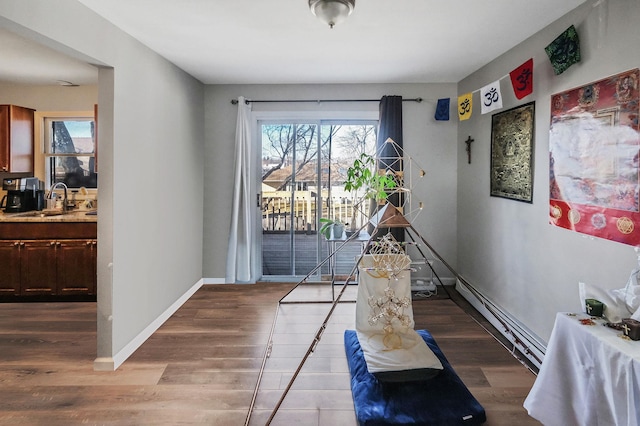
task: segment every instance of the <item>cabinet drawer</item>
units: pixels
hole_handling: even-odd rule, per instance
[[[27,239],[31,240],[36,239],[95,239],[97,236],[97,222],[5,222],[0,224],[0,239]]]

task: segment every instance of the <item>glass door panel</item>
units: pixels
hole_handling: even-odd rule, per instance
[[[342,222],[348,230],[354,222],[357,230],[367,219],[360,214],[353,214],[353,203],[351,194],[345,192],[343,187],[347,169],[362,152],[375,153],[376,123],[321,122],[314,123],[260,123],[262,146],[262,195],[261,199],[262,217],[262,269],[263,279],[270,279],[305,276],[329,255],[329,243],[318,231],[320,227],[319,218],[326,218]],[[343,274],[351,271],[354,260],[360,249],[357,243],[337,255],[333,273]],[[330,274],[328,262],[312,278],[320,279],[322,275]]]
[[[355,195],[344,190],[344,183],[347,177],[347,170],[363,152],[375,156],[376,144],[376,123],[368,122],[335,122],[327,123],[323,122],[321,129],[321,134],[326,143],[321,145],[323,164],[321,169],[322,193],[320,217],[341,222],[344,226],[345,232],[340,236],[333,237],[346,239],[351,233],[360,229],[368,220],[368,216],[355,206]],[[333,271],[323,270],[323,274],[332,273],[338,276],[343,276],[348,274],[352,271],[354,263],[361,250],[361,245],[356,242],[345,246],[336,253],[332,263]],[[334,247],[339,246],[338,242],[332,243]],[[328,249],[322,253],[328,256]]]
[[[303,276],[309,273],[318,262],[317,245],[316,209],[318,157],[317,153],[318,129],[317,124],[261,124],[262,153],[262,276]]]

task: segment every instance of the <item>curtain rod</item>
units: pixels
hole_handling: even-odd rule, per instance
[[[310,99],[290,100],[252,100],[246,99],[245,102],[246,104],[253,103],[312,103],[335,102],[379,102],[380,99],[323,99],[314,100]],[[407,101],[421,103],[423,100],[423,98],[408,98],[406,99],[402,99],[403,102]],[[231,104],[235,105],[239,104],[237,99],[232,99]]]

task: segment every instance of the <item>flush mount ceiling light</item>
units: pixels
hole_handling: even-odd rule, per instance
[[[78,87],[79,85],[69,81],[63,80],[57,80],[58,84],[62,86],[69,87]]]
[[[355,0],[309,0],[309,7],[312,13],[332,28],[337,24],[346,19],[352,12],[355,6]]]

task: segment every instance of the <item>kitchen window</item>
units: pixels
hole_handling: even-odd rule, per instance
[[[69,115],[51,114],[43,117],[42,124],[42,167],[41,172],[47,188],[56,183],[61,182],[65,183],[68,188],[82,188],[93,189],[97,188],[97,174],[95,170],[95,123],[93,115],[79,114]]]

